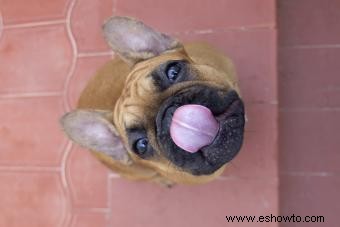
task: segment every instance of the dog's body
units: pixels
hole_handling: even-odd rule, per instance
[[[210,46],[200,43],[187,44],[183,46],[165,35],[157,36],[154,31],[137,21],[127,18],[112,18],[104,27],[108,41],[121,58],[115,58],[98,71],[97,75],[91,79],[82,93],[78,103],[78,109],[65,115],[62,120],[65,131],[71,139],[93,151],[95,156],[116,172],[127,178],[137,180],[148,180],[167,185],[174,183],[187,183],[191,184],[202,183],[212,180],[222,173],[225,164],[233,158],[240,148],[243,136],[244,118],[243,105],[238,96],[239,92],[233,66],[230,60]],[[187,104],[198,104],[209,108],[219,123],[219,132],[209,149],[203,147],[199,152],[193,153],[186,152],[174,145],[170,131],[171,118],[178,107]],[[154,37],[161,44],[142,51],[136,50],[136,46],[122,42],[122,34],[127,32],[120,26],[127,26],[128,33],[132,31],[133,35],[145,32]],[[165,81],[160,75],[165,71],[174,64],[179,70],[179,79],[169,85],[169,78]],[[138,45],[152,45],[147,42],[143,43],[138,39]]]

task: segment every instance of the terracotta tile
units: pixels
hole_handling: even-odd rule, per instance
[[[221,50],[233,60],[235,64],[239,79],[242,95],[247,102],[262,102],[277,103],[277,95],[276,48],[276,32],[273,30],[251,29],[253,30],[241,31],[235,31],[217,32],[202,34],[196,34],[192,33],[179,35],[179,38],[184,41],[203,41],[207,42]]]
[[[282,108],[309,108],[332,107],[340,107],[340,76],[339,78],[340,65],[338,60],[340,57],[340,49],[325,48],[307,49],[286,48],[280,50],[280,104]]]
[[[281,169],[286,172],[329,172],[339,172],[340,170],[339,162],[340,158],[339,147],[339,141],[340,111],[319,111],[282,111],[280,114],[280,131]]]
[[[74,227],[95,227],[93,226],[100,227],[106,227],[107,225],[108,219],[106,214],[105,213],[85,212],[77,212],[74,215],[71,226]]]
[[[52,1],[36,0],[26,0],[23,4],[23,0],[1,0],[1,9],[4,18],[4,22],[6,25],[11,24],[15,24],[19,23],[41,21],[61,19],[65,16],[66,12],[67,4],[70,0],[56,0]]]
[[[278,127],[278,105],[273,104],[251,103],[245,103],[245,107],[247,120],[246,123],[245,130],[249,132],[261,133],[265,134],[269,132],[271,133],[277,131]]]
[[[293,214],[302,216],[324,216],[325,222],[323,223],[282,223],[282,226],[287,227],[297,227],[322,226],[326,227],[331,226],[338,226],[338,215],[340,211],[339,194],[338,196],[340,185],[340,176],[326,177],[304,177],[282,176],[281,179],[281,192],[280,196],[281,212],[284,215],[291,215]]]
[[[62,133],[58,122],[63,110],[62,100],[61,97],[37,97],[35,98],[26,98],[0,99],[0,117],[1,121],[0,126],[0,135],[1,139],[0,148],[0,165],[47,166],[59,166],[66,139]]]
[[[112,0],[93,1],[91,0],[84,0],[80,1],[76,1],[76,3],[72,14],[71,23],[72,28],[77,44],[79,52],[100,51],[106,51],[110,49],[104,40],[101,29],[103,24],[106,19],[112,16]]]
[[[60,178],[57,173],[28,173],[30,172],[22,173],[18,172],[14,173],[8,172],[0,172],[0,189],[1,199],[0,208],[1,212],[0,221],[0,226],[15,227],[23,226],[27,227],[60,226],[68,211],[67,209],[65,197],[63,193]]]
[[[106,63],[111,57],[109,56],[97,56],[95,57],[90,57],[78,58],[76,65],[75,70],[72,77],[70,81],[70,84],[68,90],[68,99],[72,108],[75,108],[80,95],[82,91],[88,83],[89,79],[93,77],[98,69]]]
[[[278,24],[280,31],[280,40],[281,45],[302,45],[325,44],[339,44],[340,29],[339,24],[340,16],[339,12],[340,4],[339,0],[326,0],[322,1],[318,0],[287,0],[283,1],[278,1]]]
[[[0,59],[2,66],[0,69],[0,75],[2,82],[0,85],[0,93],[10,93],[52,91],[62,91],[65,79],[70,67],[72,55],[70,44],[67,36],[65,27],[61,25],[42,26],[31,28],[13,29],[9,29],[4,32],[0,45]]]
[[[132,182],[122,179],[112,179],[111,204],[112,213],[111,226],[128,226],[132,227],[139,226],[195,226],[199,227],[204,226],[249,226],[249,222],[242,225],[239,223],[227,223],[225,215],[254,215],[277,214],[278,199],[277,180],[247,180],[235,179],[219,181],[199,186],[176,186],[170,189],[164,188],[154,184],[138,182]],[[277,223],[267,223],[267,225],[257,225],[253,222],[251,226],[278,226]]]
[[[78,207],[95,208],[100,208],[107,207],[107,181],[108,169],[101,163],[95,159],[95,157],[90,154],[90,152],[78,146],[74,146],[68,158],[66,169],[67,179],[70,185],[70,189],[72,193],[73,201],[74,206]]]
[[[176,32],[192,30],[220,29],[240,27],[257,26],[274,26],[275,22],[275,0],[252,0],[254,1],[244,0],[233,1],[231,0],[219,1],[213,4],[208,0],[201,0],[181,1],[179,5],[171,1],[167,1],[147,0],[143,1],[143,9],[138,0],[126,0],[122,1],[118,0],[115,6],[115,14],[132,16],[138,18],[148,24],[164,32]]]
[[[278,166],[278,132],[278,120],[277,105],[261,104],[246,105],[248,122],[246,124],[246,131],[243,145],[237,157],[227,166],[223,175],[225,177],[229,177],[258,178],[277,177],[278,173],[277,164]]]

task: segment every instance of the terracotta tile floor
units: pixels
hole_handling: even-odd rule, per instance
[[[142,5],[140,0],[52,0],[0,0],[0,139],[0,226],[7,227],[61,227],[154,226],[241,226],[226,222],[225,215],[278,215],[278,167],[277,130],[278,106],[276,60],[276,20],[275,0],[233,0],[215,1],[207,0],[169,1],[145,0]],[[248,119],[245,144],[238,158],[233,162],[220,179],[210,184],[195,187],[177,186],[170,190],[152,184],[131,182],[121,179],[104,167],[86,151],[68,141],[62,133],[58,124],[58,118],[65,112],[73,108],[80,92],[97,69],[112,57],[112,53],[103,40],[100,30],[103,20],[113,14],[135,16],[161,31],[169,33],[185,41],[196,40],[209,41],[229,55],[235,62],[239,75],[241,87],[246,104]],[[255,223],[250,226],[279,226],[275,223]]]
[[[282,214],[321,215],[325,216],[325,223],[290,223],[282,224],[282,227],[339,226],[340,200],[339,194],[340,188],[340,143],[339,139],[340,123],[340,61],[340,28],[339,24],[340,18],[340,0],[285,0],[278,1],[279,55],[280,127],[280,210]]]

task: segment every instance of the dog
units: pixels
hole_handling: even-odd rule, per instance
[[[222,173],[227,163],[235,157],[242,147],[245,121],[245,108],[241,98],[234,67],[231,60],[215,49],[207,44],[198,42],[183,45],[176,39],[155,30],[134,18],[116,16],[107,20],[102,27],[104,36],[109,45],[118,56],[103,66],[89,82],[79,98],[77,109],[67,113],[60,120],[63,130],[72,141],[90,150],[103,163],[123,177],[134,180],[146,180],[169,186],[176,184],[199,184],[211,181]]]

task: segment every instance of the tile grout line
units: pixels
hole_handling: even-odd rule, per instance
[[[274,83],[273,86],[275,90],[276,107],[273,114],[275,116],[274,120],[275,128],[271,129],[273,136],[272,140],[273,142],[272,149],[275,150],[276,155],[278,156],[279,154],[280,149],[279,145],[280,119],[279,106],[280,108],[280,92],[279,87],[280,89],[279,78],[279,52],[278,48],[279,40],[279,35],[278,22],[276,19],[274,23],[275,30],[273,32],[274,45],[273,52],[274,64],[272,68],[271,66],[271,72],[275,75],[273,81],[274,79]],[[275,166],[273,167],[273,171],[275,171],[275,179],[277,180],[276,185],[277,189],[277,193],[276,197],[278,201],[280,194],[279,188],[280,186],[280,168],[279,170],[280,161],[276,158],[275,162],[274,160]],[[277,2],[275,2],[274,13],[274,17],[277,17],[278,12],[277,11]],[[279,210],[280,206],[279,202],[277,202],[276,207],[277,210]]]
[[[258,25],[242,26],[237,27],[221,28],[203,29],[191,30],[187,30],[176,32],[169,32],[169,34],[186,34],[184,35],[191,34],[209,34],[217,32],[242,31],[265,30],[269,29],[271,30],[275,30],[276,28],[274,24],[262,24]],[[21,23],[18,24],[4,25],[3,26],[4,29],[25,28],[43,26],[62,24],[68,23],[69,21],[68,17],[69,11],[68,11],[66,20],[64,19],[35,22]],[[71,2],[69,7],[74,7],[75,2]],[[335,46],[339,47],[340,45],[324,45],[327,46]],[[112,12],[114,14],[116,10],[113,8]]]
[[[294,107],[290,108],[279,108],[279,112],[287,113],[290,112],[336,112],[340,111],[340,107],[307,107],[303,108]]]
[[[264,181],[268,180],[279,179],[279,176],[274,175],[270,176],[248,176],[250,177],[242,176],[238,175],[240,176],[235,175],[231,176],[232,175],[228,176],[223,175],[219,176],[218,176],[216,180],[222,181],[226,181],[243,180],[252,180],[252,179]]]
[[[30,92],[26,93],[18,93],[4,94],[0,94],[0,99],[15,98],[26,98],[43,97],[54,97],[61,96],[64,94],[61,92]]]
[[[109,212],[108,211],[107,218],[108,218],[107,222],[107,226],[110,227],[112,226],[112,192],[111,194],[112,188],[112,179],[110,173],[107,176],[107,182],[108,180],[107,189],[107,208]]]
[[[340,44],[314,44],[308,45],[302,44],[298,45],[300,44],[296,45],[292,45],[282,46],[278,46],[279,51],[281,49],[334,49],[340,48]]]
[[[3,30],[4,25],[3,24],[2,14],[0,10],[0,41],[1,41]]]
[[[70,214],[72,211],[72,207],[69,190],[68,191],[67,185],[65,188],[65,185],[63,181],[63,170],[61,167],[60,175],[59,175],[61,179],[61,185],[65,200],[64,201],[64,208],[62,212],[62,219],[61,217],[59,226],[62,227],[69,226],[72,219],[72,215]]]
[[[117,9],[117,1],[119,0],[112,0],[112,15],[115,16]],[[111,54],[112,52],[111,57],[111,59],[114,59],[116,54],[115,53],[112,49]]]
[[[107,56],[111,56],[113,53],[113,51],[105,51],[101,52],[84,52],[78,53],[77,57],[79,58],[94,57]]]
[[[73,0],[66,0],[65,3],[65,7],[63,9],[62,13],[64,18],[67,17],[67,13],[70,7],[70,5],[71,5]],[[65,20],[66,22],[66,19]]]
[[[61,172],[61,168],[56,166],[57,167],[45,166],[22,166],[24,165],[16,166],[10,166],[0,165],[0,171],[20,172]]]
[[[275,30],[277,29],[275,24],[259,24],[261,25],[242,26],[236,27],[220,28],[202,29],[192,30],[188,30],[176,32],[169,32],[169,34],[176,35],[180,35],[199,34],[207,34],[225,32],[242,31],[246,32],[250,31],[263,30]]]
[[[73,214],[74,208],[72,205],[72,194],[71,187],[69,184],[67,180],[67,175],[66,171],[67,161],[72,148],[73,143],[69,141],[67,144],[66,148],[65,148],[61,163],[61,170],[60,175],[61,173],[61,179],[64,191],[66,196],[68,208],[69,211],[65,217],[62,226],[70,226],[72,222],[73,218]]]
[[[64,153],[62,157],[61,164],[60,166],[61,170],[62,181],[64,188],[69,188],[69,185],[67,179],[66,168],[67,164],[66,164],[70,153],[72,149],[72,145],[73,146],[71,141],[68,141],[68,142],[64,150]]]
[[[72,32],[71,23],[71,17],[76,1],[77,0],[72,0],[68,9],[66,17],[66,23],[67,33],[69,40],[71,44],[73,54],[72,63],[68,73],[64,84],[63,99],[64,107],[66,111],[71,109],[71,104],[69,103],[68,96],[68,91],[70,84],[70,82],[74,73],[77,61],[78,51],[76,41]]]
[[[84,208],[75,208],[74,211],[76,213],[89,212],[94,213],[98,213],[107,214],[109,212],[108,208],[100,207],[92,207],[90,208],[86,207]]]
[[[69,172],[67,170],[66,172],[67,165],[67,161],[72,151],[73,145],[72,141],[71,143],[70,141],[69,144],[64,154],[62,164],[61,172],[62,176],[62,180],[64,184],[68,191],[68,197],[70,201],[71,204],[81,202],[77,196],[77,194],[75,190],[72,189],[76,188],[73,183],[72,180],[67,180],[72,178],[69,176]],[[76,208],[71,205],[71,209],[73,212]]]
[[[122,177],[118,174],[114,172],[109,172],[108,174],[108,178],[113,179],[118,179]]]
[[[68,149],[69,149],[68,147],[70,146],[69,143],[70,142],[66,136],[65,137],[64,135],[63,140],[60,146],[59,147],[59,152],[62,154],[60,158],[59,159],[59,164],[60,162],[59,166],[61,167],[61,174],[63,174],[63,170],[62,166],[63,164],[64,152]],[[57,123],[59,124],[60,130],[61,131],[63,132],[64,129],[60,126],[60,122],[58,121]]]
[[[248,104],[252,104],[263,105],[272,105],[276,106],[279,105],[279,101],[277,100],[273,100],[271,101],[256,101],[248,102]]]
[[[63,92],[62,93],[63,105],[66,112],[70,107],[70,103],[68,102],[67,93],[69,86],[71,78],[74,73],[77,61],[78,50],[77,49],[77,45],[71,29],[71,16],[77,0],[69,0],[67,9],[66,14],[66,18],[64,21],[68,38],[71,45],[72,51],[73,57],[72,55],[71,65],[65,79]],[[66,170],[67,166],[67,162],[73,145],[71,141],[67,141],[66,144],[61,162],[61,179],[65,192],[68,208],[67,215],[64,216],[64,219],[60,226],[71,226],[73,220],[74,212],[74,207],[72,201],[72,189],[67,179],[67,172]]]
[[[53,20],[37,22],[31,22],[18,24],[6,25],[3,26],[4,29],[8,29],[25,28],[29,28],[42,26],[57,25],[61,24],[65,24],[66,20],[62,19],[58,20]]]
[[[280,174],[280,176],[284,176],[301,177],[333,177],[340,176],[340,173],[324,171],[316,172],[297,171],[296,171],[281,171]]]

